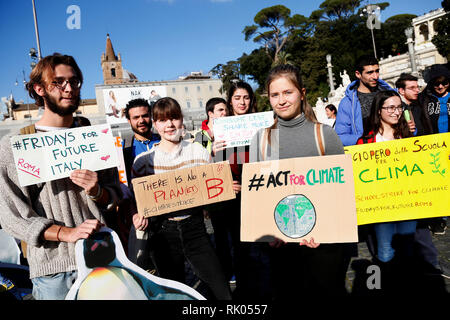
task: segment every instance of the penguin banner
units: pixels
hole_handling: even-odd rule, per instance
[[[75,250],[78,273],[78,277],[67,295],[65,300],[206,300],[202,295],[190,287],[179,282],[158,277],[150,274],[128,260],[126,256],[118,236],[113,230],[105,227],[88,239],[79,240],[76,244]]]

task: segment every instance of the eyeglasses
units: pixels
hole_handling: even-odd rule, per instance
[[[79,89],[81,86],[81,81],[77,78],[73,77],[75,78],[68,79],[62,78],[54,78],[56,79],[52,81],[51,84],[61,90],[65,90],[66,87],[68,83],[69,83],[72,89]]]
[[[441,85],[445,86],[449,85],[449,81],[448,80],[445,80],[437,82],[434,83],[434,87],[439,87]]]
[[[395,111],[399,111],[397,112],[402,113],[403,111],[403,107],[399,106],[401,107],[387,106],[389,107],[382,107],[382,109],[384,109],[389,113],[391,114],[395,112]]]

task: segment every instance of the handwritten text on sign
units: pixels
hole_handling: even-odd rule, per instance
[[[355,196],[358,221],[359,225],[372,223],[427,218],[448,215],[450,206],[449,192],[450,188],[450,172],[449,157],[450,133],[438,134],[411,138],[346,147],[346,152],[352,155],[355,186]]]
[[[351,160],[349,155],[296,158],[243,164],[242,181],[241,222],[241,241],[272,241],[274,236],[287,242],[299,242],[305,238],[309,241],[311,237],[318,243],[356,242],[358,238],[357,231],[356,212],[354,198],[354,187]]]
[[[113,138],[110,126],[106,124],[100,125],[83,127],[63,130],[58,130],[27,135],[20,135],[11,137],[11,145],[18,174],[19,182],[21,186],[25,186],[68,177],[73,170],[80,169],[87,169],[96,171],[118,166],[117,154],[115,150]]]
[[[237,116],[233,116],[218,118],[214,120],[214,133],[216,141],[226,141],[226,148],[249,145],[256,132],[260,129],[269,127],[274,123],[273,112],[272,110],[267,112],[263,112]]]
[[[199,166],[133,179],[132,182],[137,204],[139,214],[145,217],[153,216],[222,201],[229,200],[235,198],[235,194],[232,188],[233,183],[230,166],[228,162],[221,162],[212,164]]]

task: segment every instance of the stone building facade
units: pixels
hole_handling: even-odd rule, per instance
[[[436,22],[447,13],[441,8],[440,9],[434,10],[424,15],[414,18],[411,23],[414,32],[414,51],[415,61],[417,68],[417,73],[420,79],[419,84],[424,87],[425,83],[421,75],[426,68],[434,64],[443,64],[447,62],[447,59],[439,54],[436,48],[431,41],[433,37],[436,33],[435,28]],[[393,86],[401,73],[412,73],[412,67],[409,53],[405,53],[400,55],[386,58],[384,59],[380,59],[380,77],[392,86]]]

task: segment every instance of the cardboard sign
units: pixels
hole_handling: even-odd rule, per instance
[[[442,216],[448,216],[450,212],[450,178],[449,159],[450,133],[438,134],[397,140],[345,147],[346,153],[351,154],[353,161],[357,217],[359,225],[374,223],[426,218]]]
[[[279,160],[244,164],[242,180],[241,225],[241,240],[253,242],[258,241],[272,241],[274,236],[286,242],[301,242],[304,238],[308,241],[313,237],[315,242],[322,243],[358,242],[353,176],[351,158],[348,154],[334,156],[309,157]]]
[[[133,179],[132,182],[139,214],[145,217],[154,216],[208,204],[233,199],[235,198],[235,194],[232,188],[233,182],[230,166],[228,162],[220,162],[216,163],[177,170],[159,174]]]
[[[218,118],[214,120],[214,133],[216,141],[220,141],[222,140],[226,142],[226,148],[249,145],[256,132],[260,129],[270,127],[274,122],[273,111],[268,111],[237,116],[233,116]]]
[[[12,148],[20,185],[25,186],[68,177],[73,170],[80,169],[88,169],[92,171],[96,171],[118,166],[117,153],[114,146],[114,142],[110,126],[106,124],[62,130],[56,130],[49,132],[45,132],[26,135],[19,135],[11,137],[11,146]]]
[[[126,256],[118,235],[111,229],[104,227],[87,239],[77,240],[75,247],[75,254],[78,274],[76,280],[70,289],[65,299],[70,300],[205,300],[205,298],[195,290],[182,283],[152,275],[130,261]]]

